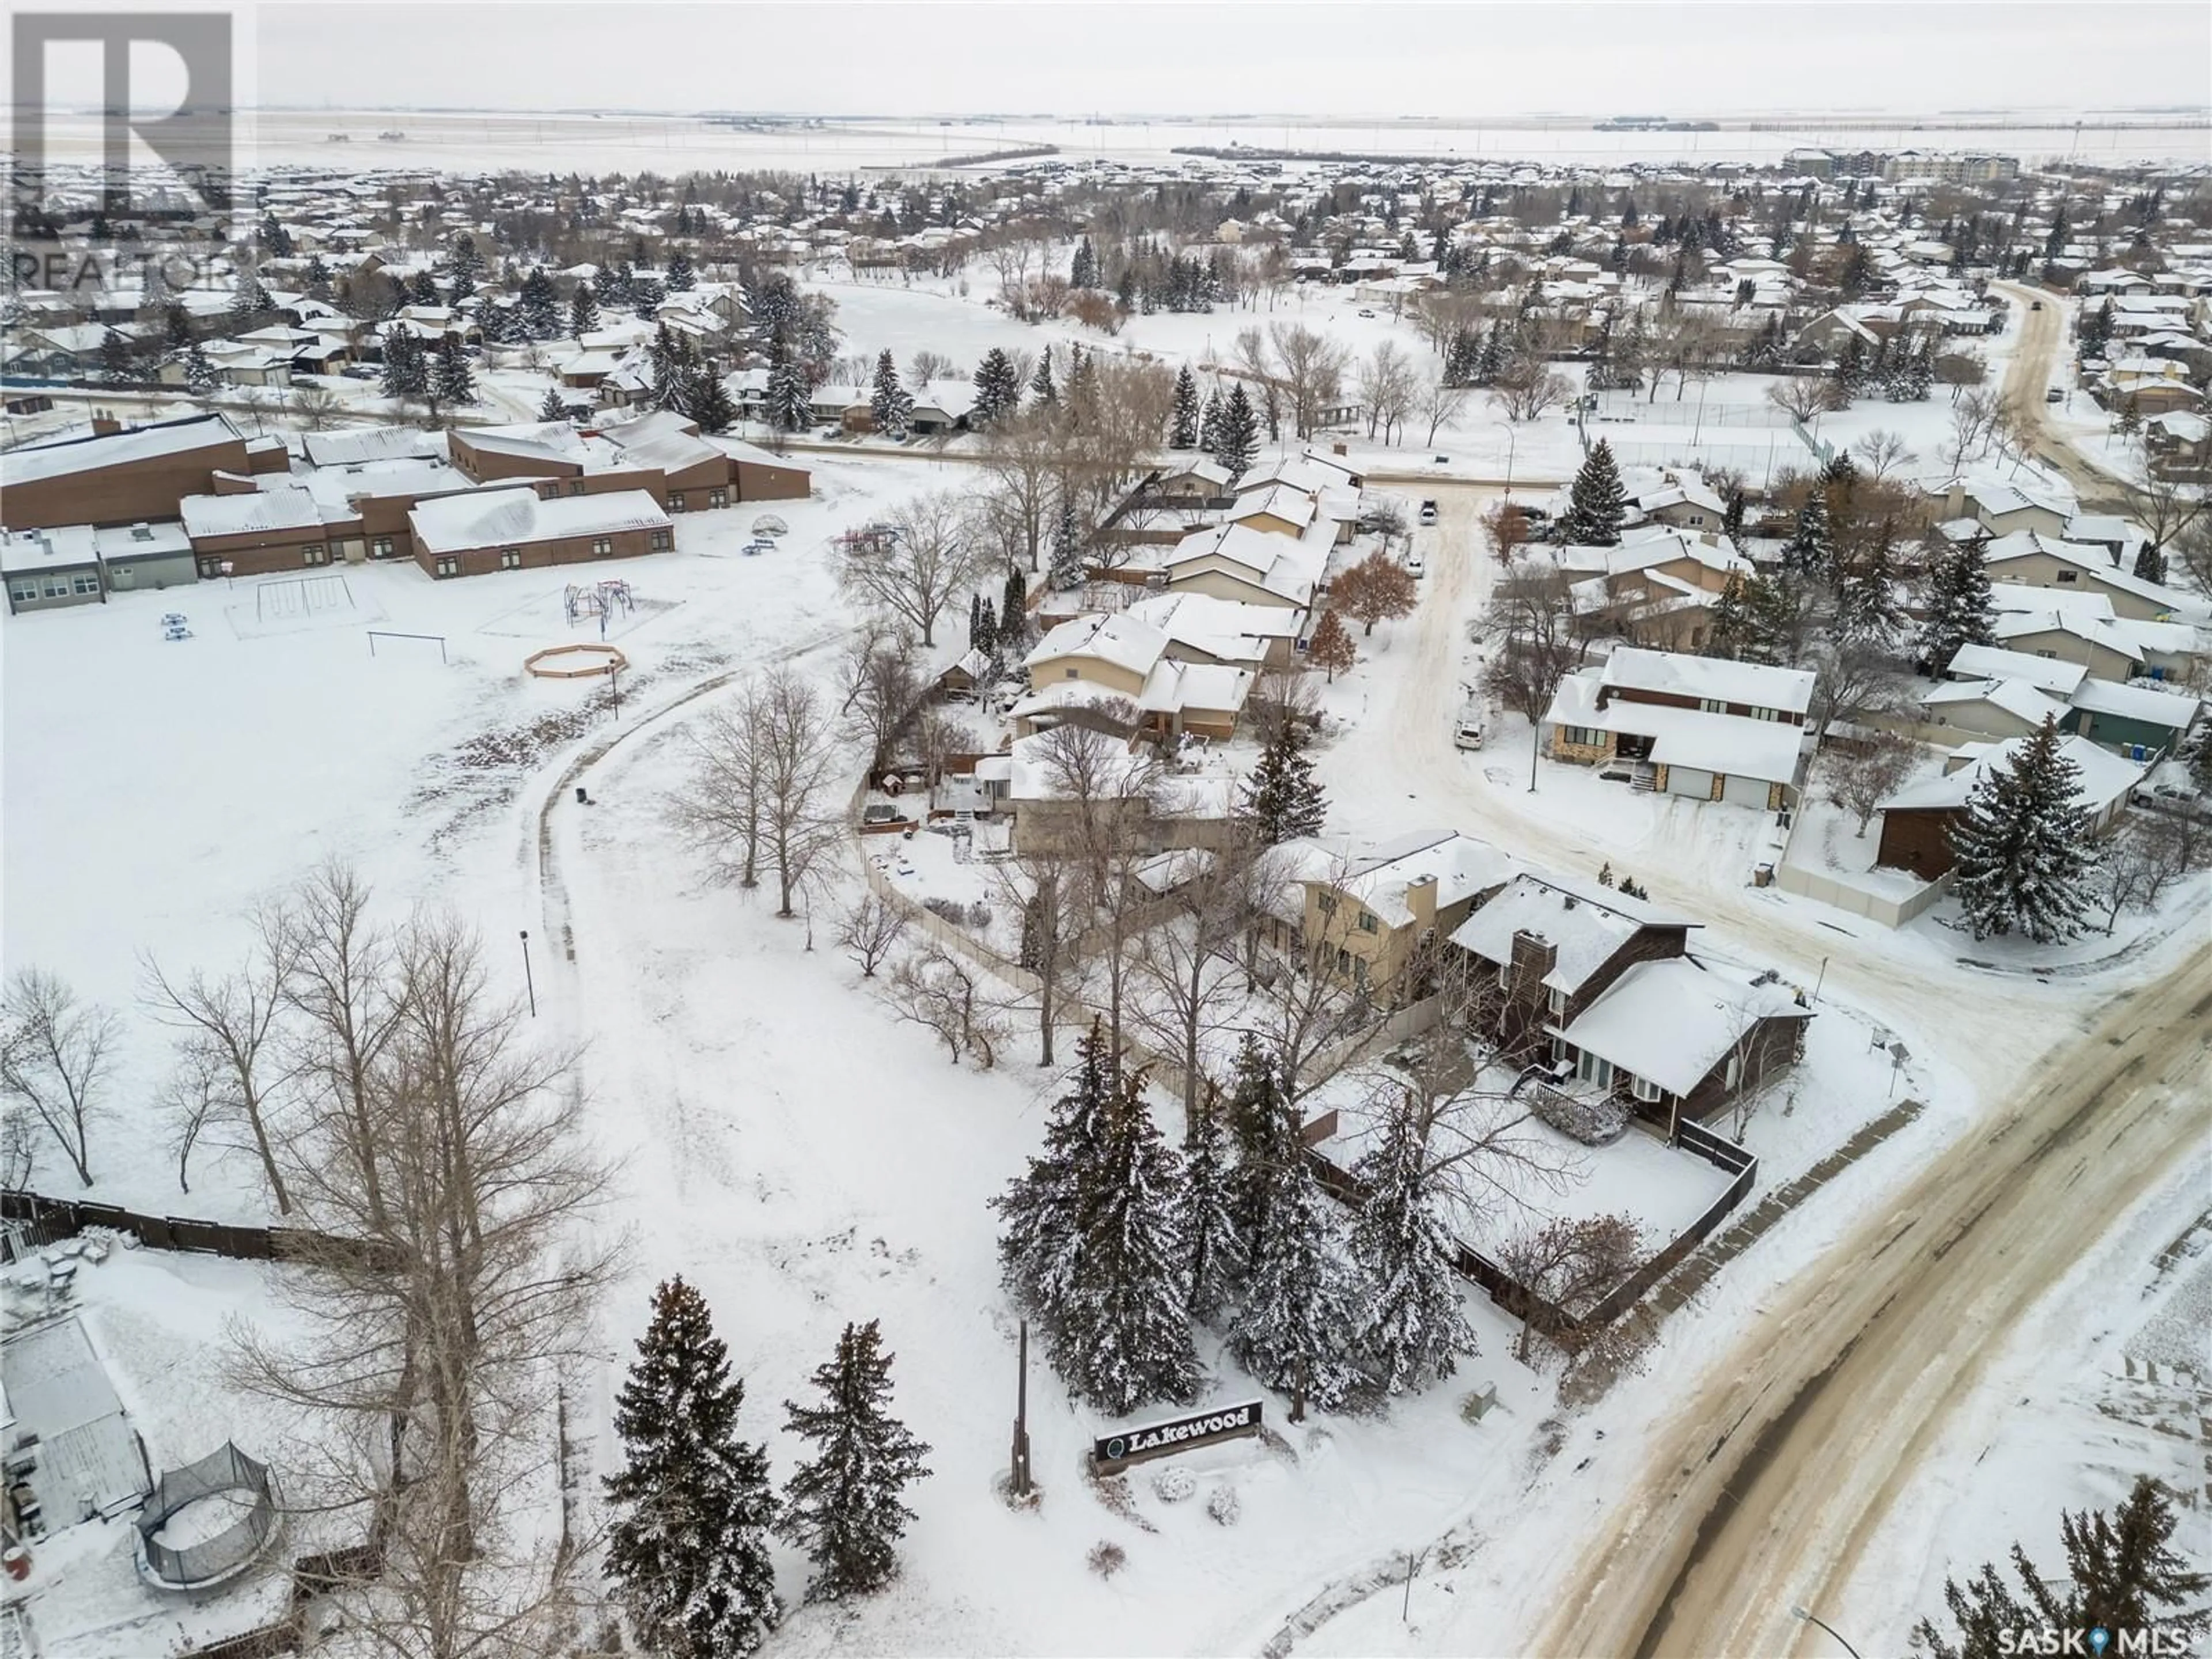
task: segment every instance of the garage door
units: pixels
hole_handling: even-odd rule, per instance
[[[1714,775],[1710,771],[1676,765],[1668,767],[1667,791],[1671,794],[1701,799],[1711,799]]]
[[[1769,783],[1765,780],[1730,775],[1723,780],[1723,799],[1728,802],[1763,811],[1767,808],[1769,798]]]

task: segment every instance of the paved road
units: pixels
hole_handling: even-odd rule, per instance
[[[2034,453],[2062,472],[2074,487],[2085,510],[2127,511],[2126,482],[2095,464],[2050,427],[2045,392],[2051,383],[2052,367],[2064,343],[2064,311],[2056,296],[2015,283],[1992,284],[2010,299],[2023,317],[2023,328],[2002,389],[2002,400],[2022,410],[2035,434]],[[2039,312],[2031,308],[2039,300],[2045,307]]]
[[[1579,1568],[1551,1600],[1559,1611],[1534,1647],[1541,1653],[1706,1656],[1832,1652],[1827,1641],[1790,1617],[1792,1603],[1831,1609],[1875,1528],[1933,1448],[1945,1421],[2023,1315],[2134,1200],[2203,1151],[2212,1043],[2212,945],[2202,945],[2162,979],[2105,1009],[1985,1131],[1965,1136],[1814,1267],[1785,1285],[1662,1425],[1642,1479],[1613,1506],[1613,1522],[1585,1548]]]

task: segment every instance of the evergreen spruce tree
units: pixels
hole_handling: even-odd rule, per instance
[[[1249,470],[1256,458],[1259,446],[1257,417],[1241,381],[1234,386],[1218,413],[1212,459],[1231,474],[1232,482]]]
[[[666,264],[665,288],[672,292],[683,292],[693,289],[696,284],[695,267],[688,254],[680,250],[672,255]]]
[[[1571,545],[1607,546],[1618,544],[1626,511],[1623,484],[1609,442],[1601,437],[1588,453],[1574,480],[1562,526],[1563,539]]]
[[[1741,570],[1730,573],[1712,610],[1708,634],[1702,653],[1705,656],[1733,659],[1741,656],[1750,634],[1750,580]]]
[[[580,337],[597,328],[599,316],[599,309],[597,296],[588,281],[580,281],[572,295],[569,312],[569,331],[572,336]]]
[[[215,391],[219,384],[219,374],[199,341],[193,340],[185,348],[185,386],[195,396],[205,396]]]
[[[1053,372],[1051,352],[1048,346],[1039,352],[1036,368],[1030,383],[1030,393],[1039,404],[1049,406],[1058,404],[1058,394]]]
[[[973,376],[975,392],[970,416],[972,425],[985,428],[1018,410],[1021,394],[1020,380],[1012,362],[1003,349],[994,347],[982,356]]]
[[[1743,536],[1747,509],[1746,494],[1740,487],[1730,490],[1726,505],[1722,526],[1723,532],[1733,544],[1740,544]]]
[[[1831,573],[1834,552],[1825,489],[1815,483],[1797,515],[1792,532],[1780,552],[1784,568],[1801,576],[1825,577]]]
[[[971,649],[987,649],[983,635],[982,616],[983,599],[980,592],[971,593],[968,631]]]
[[[1959,648],[1965,644],[1994,644],[1994,594],[1986,562],[1987,536],[1978,534],[1967,542],[1948,544],[1933,556],[1927,585],[1925,612],[1917,647],[1917,657],[1931,673],[1944,674]]]
[[[476,402],[477,395],[471,365],[458,336],[448,334],[441,337],[435,365],[433,394],[436,402],[446,404],[465,404]]]
[[[386,396],[401,400],[427,398],[434,391],[426,350],[409,329],[396,324],[391,326],[385,337],[382,389]]]
[[[1098,261],[1088,235],[1079,240],[1072,257],[1069,282],[1072,288],[1081,289],[1095,288],[1098,281]]]
[[[2035,943],[2063,942],[2081,933],[2089,903],[2086,884],[2101,858],[2090,834],[2086,811],[2075,799],[2080,769],[2063,755],[2055,719],[2050,717],[2006,757],[1987,763],[1970,791],[1963,811],[1948,830],[1954,871],[1954,892],[1975,939],[2017,932]]]
[[[989,598],[978,595],[978,607],[974,619],[975,626],[971,632],[971,647],[983,653],[987,659],[994,657],[998,650],[998,634],[994,605]]]
[[[442,304],[442,297],[433,273],[427,269],[416,273],[411,289],[411,302],[416,306],[435,307]]]
[[[998,641],[1010,652],[1024,643],[1027,632],[1027,583],[1018,567],[1010,564],[1006,577],[999,608]]]
[[[1444,379],[1449,385],[1466,387],[1474,383],[1480,358],[1480,340],[1478,331],[1462,324],[1454,329],[1445,352]]]
[[[181,303],[173,301],[167,306],[164,314],[165,343],[172,349],[182,349],[193,343],[194,335],[191,318]]]
[[[2132,565],[2132,573],[2137,579],[2163,586],[2167,580],[2168,568],[2166,557],[2159,543],[2147,539],[2139,549]]]
[[[1898,597],[1899,574],[1891,541],[1891,526],[1886,520],[1875,542],[1855,569],[1846,574],[1839,589],[1835,624],[1838,637],[1887,644],[1898,636],[1905,623],[1905,612]]]
[[[1188,1401],[1195,1393],[1200,1375],[1193,1344],[1180,1219],[1182,1180],[1180,1164],[1154,1124],[1139,1075],[1123,1073],[1112,1079],[1092,1160],[1079,1169],[1079,1250],[1063,1319],[1046,1340],[1056,1369],[1074,1391],[1103,1411],[1118,1416],[1157,1401]]]
[[[1182,1152],[1182,1184],[1179,1227],[1185,1270],[1185,1297],[1191,1316],[1200,1322],[1212,1322],[1231,1301],[1239,1268],[1239,1242],[1231,1209],[1231,1174],[1224,1106],[1217,1090],[1208,1083],[1188,1125]]]
[[[1054,526],[1051,550],[1049,580],[1055,591],[1073,591],[1083,586],[1085,578],[1084,549],[1076,510],[1072,500],[1063,499]]]
[[[679,1277],[662,1283],[654,1293],[653,1317],[617,1400],[613,1425],[623,1444],[623,1468],[604,1484],[616,1514],[608,1535],[607,1572],[643,1646],[675,1659],[712,1659],[751,1653],[781,1616],[766,1538],[775,1512],[766,1454],[737,1435],[744,1384],[732,1376],[726,1346],[713,1332],[708,1310],[697,1291]]]
[[[1204,401],[1198,428],[1197,447],[1210,457],[1218,451],[1219,437],[1220,402],[1217,389],[1210,389]]]
[[[805,1592],[810,1601],[835,1601],[880,1589],[896,1574],[896,1544],[915,1514],[900,1499],[905,1486],[929,1474],[921,1459],[931,1450],[889,1412],[892,1355],[883,1352],[878,1321],[846,1325],[835,1358],[812,1374],[823,1400],[810,1407],[787,1401],[787,1429],[815,1443],[815,1456],[801,1464],[787,1483],[779,1531],[805,1551],[817,1568]]]
[[[558,386],[550,386],[538,412],[538,417],[542,422],[565,422],[570,418],[568,406],[563,398]]]
[[[1454,1371],[1458,1358],[1478,1351],[1462,1310],[1455,1268],[1456,1243],[1440,1211],[1437,1177],[1409,1101],[1407,1109],[1394,1114],[1381,1143],[1362,1160],[1354,1173],[1365,1192],[1352,1233],[1350,1253],[1366,1279],[1365,1326],[1359,1339],[1360,1351],[1380,1386],[1389,1395],[1418,1390]]]
[[[738,410],[718,374],[705,362],[694,362],[685,373],[685,383],[681,406],[683,412],[699,426],[702,433],[716,434],[727,432],[738,419]]]
[[[1234,1255],[1242,1273],[1251,1271],[1266,1233],[1267,1214],[1281,1170],[1300,1156],[1293,1119],[1284,1088],[1279,1060],[1249,1030],[1242,1036],[1234,1062],[1224,1120],[1236,1155],[1227,1184],[1227,1207],[1236,1243]]]
[[[1081,1243],[1081,1198],[1088,1172],[1096,1164],[1116,1069],[1101,1025],[1097,1021],[1077,1045],[1078,1062],[1071,1088],[1055,1103],[1046,1127],[1044,1149],[992,1204],[1003,1221],[998,1246],[1002,1282],[1015,1301],[1048,1334],[1065,1329]]]
[[[1313,775],[1305,728],[1295,720],[1282,720],[1243,785],[1240,799],[1241,810],[1260,844],[1272,846],[1297,837],[1320,835],[1326,818],[1326,799],[1321,786]]]
[[[534,265],[521,288],[519,302],[520,310],[528,337],[534,339],[551,338],[558,330],[559,315],[557,297],[551,281],[542,267]]]
[[[1200,410],[1195,378],[1188,364],[1185,363],[1179,370],[1176,382],[1173,409],[1168,437],[1169,447],[1177,449],[1191,449],[1198,441]]]
[[[803,371],[789,350],[780,346],[772,356],[764,392],[764,414],[769,424],[777,431],[790,432],[803,429],[811,420],[811,392]]]
[[[875,430],[880,435],[896,441],[904,439],[909,432],[913,404],[911,396],[902,388],[891,352],[887,348],[879,354],[874,375],[870,406]]]
[[[1357,1371],[1345,1357],[1368,1322],[1360,1285],[1348,1264],[1343,1232],[1302,1150],[1274,1170],[1241,1306],[1229,1333],[1230,1350],[1255,1379],[1291,1397],[1291,1421],[1302,1421],[1308,1404],[1328,1409],[1342,1402],[1358,1381]]]

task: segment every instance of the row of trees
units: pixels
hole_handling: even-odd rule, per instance
[[[922,1461],[929,1450],[889,1411],[892,1355],[884,1351],[878,1322],[846,1325],[833,1358],[812,1373],[818,1402],[785,1401],[786,1429],[814,1446],[777,1496],[771,1488],[766,1449],[738,1433],[744,1393],[702,1296],[679,1276],[657,1287],[649,1322],[616,1401],[614,1425],[623,1447],[623,1467],[604,1484],[615,1515],[606,1539],[606,1572],[642,1646],[672,1659],[714,1659],[754,1652],[783,1617],[768,1540],[778,1534],[803,1548],[815,1565],[807,1599],[833,1602],[880,1589],[896,1572],[896,1545],[914,1514],[902,1499],[905,1488],[928,1473]]]

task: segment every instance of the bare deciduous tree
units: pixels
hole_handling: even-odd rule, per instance
[[[1364,407],[1370,440],[1379,434],[1384,445],[1392,442],[1394,431],[1404,422],[1420,389],[1412,361],[1394,342],[1386,341],[1377,345],[1370,356],[1358,365],[1353,391]]]
[[[1413,405],[1414,416],[1427,422],[1425,443],[1434,446],[1439,428],[1457,418],[1465,408],[1469,394],[1468,388],[1449,383],[1440,362],[1420,384]]]
[[[112,1049],[120,1024],[115,1013],[97,1005],[82,1004],[60,977],[33,966],[15,971],[0,998],[0,1091],[15,1109],[29,1113],[62,1149],[82,1185],[93,1185],[88,1142],[93,1126],[108,1115],[104,1097]]]
[[[1322,411],[1340,396],[1343,371],[1350,356],[1345,346],[1299,324],[1276,322],[1267,325],[1267,337],[1273,364],[1273,379],[1283,388],[1297,437],[1309,438],[1319,426]]]
[[[1212,851],[1192,849],[1178,854],[1156,922],[1141,935],[1136,951],[1138,984],[1133,1001],[1133,1022],[1182,1073],[1182,1095],[1187,1129],[1195,1115],[1207,1040],[1223,1027],[1231,1001],[1227,991],[1240,970],[1238,948],[1260,910],[1272,861],[1264,851],[1240,845]]]
[[[1851,453],[1863,460],[1872,480],[1878,483],[1885,481],[1889,473],[1918,459],[1902,434],[1883,428],[1868,432],[1851,446]]]
[[[757,884],[763,866],[775,871],[779,890],[779,917],[794,915],[793,901],[823,855],[838,839],[839,825],[823,797],[839,764],[829,720],[810,684],[789,670],[780,670],[744,685],[736,708],[709,713],[691,736],[693,769],[669,801],[675,822],[707,851],[717,877],[748,887]]]
[[[1787,412],[1800,424],[1808,424],[1820,414],[1829,410],[1832,382],[1822,376],[1790,374],[1781,377],[1767,386],[1766,398]]]
[[[2112,934],[2123,908],[2152,909],[2166,888],[2212,861],[2212,823],[2195,811],[2145,811],[2136,813],[2106,845],[2095,880],[2096,895],[2107,909],[2106,933]]]
[[[1522,423],[1535,420],[1549,410],[1566,401],[1574,392],[1573,384],[1550,367],[1547,360],[1532,349],[1519,349],[1500,368],[1492,384],[1491,399],[1510,422]]]
[[[1531,789],[1535,784],[1535,757],[1541,742],[1541,721],[1565,678],[1579,664],[1583,652],[1577,635],[1571,577],[1549,557],[1540,555],[1520,558],[1501,574],[1482,621],[1483,635],[1491,648],[1482,672],[1484,690],[1529,721],[1532,737]]]
[[[1645,1255],[1641,1229],[1631,1217],[1608,1214],[1591,1217],[1558,1217],[1508,1240],[1499,1251],[1499,1264],[1510,1278],[1534,1296],[1522,1303],[1523,1322],[1516,1343],[1516,1357],[1528,1364],[1532,1358],[1531,1335],[1543,1339],[1563,1357],[1570,1370],[1599,1361],[1622,1369],[1633,1355],[1625,1346],[1639,1328],[1622,1319],[1595,1326],[1583,1322],[1583,1316],[1640,1266]]]
[[[865,892],[843,911],[837,924],[836,942],[861,969],[864,978],[873,978],[877,969],[904,937],[908,924],[903,909],[872,892]]]
[[[912,386],[922,388],[933,380],[954,378],[958,373],[957,367],[949,356],[933,349],[924,349],[915,351],[911,361],[909,372]]]
[[[1004,1033],[1003,1017],[979,969],[964,961],[957,953],[932,941],[901,957],[892,967],[888,981],[890,1003],[902,1018],[926,1027],[946,1044],[951,1061],[957,1066],[966,1053],[985,1071],[993,1068]]]
[[[975,587],[982,568],[968,529],[966,501],[958,492],[948,490],[914,497],[890,516],[897,533],[887,549],[855,550],[842,556],[837,574],[847,591],[863,606],[914,629],[924,647],[933,644],[933,627],[950,605]]]
[[[221,1066],[222,1082],[218,1113],[244,1123],[280,1214],[292,1209],[276,1149],[283,1131],[272,1121],[284,1075],[277,1048],[277,1022],[295,969],[295,930],[282,910],[264,909],[252,920],[257,939],[248,958],[238,969],[216,976],[195,969],[180,979],[172,979],[149,955],[142,959],[147,996],[160,1022],[184,1034],[188,1070],[198,1071],[211,1058]]]
[[[1820,770],[1825,798],[1854,816],[1856,836],[1863,838],[1872,817],[1882,802],[1896,793],[1917,764],[1918,747],[1898,734],[1884,732],[1868,741],[1821,752]]]
[[[898,759],[902,744],[908,739],[926,708],[929,690],[915,656],[911,635],[879,620],[865,623],[848,642],[840,662],[839,687],[843,697],[838,713],[858,732],[867,750],[867,769],[872,777]]]

